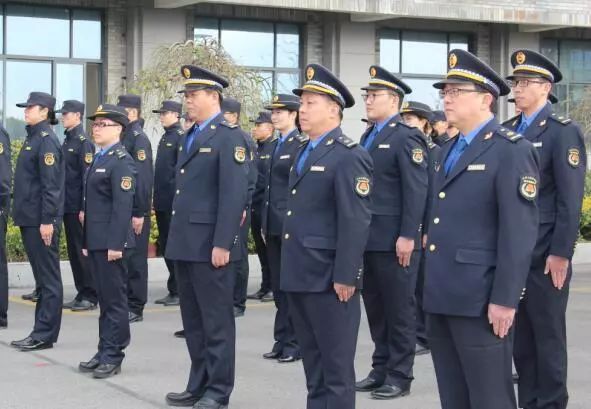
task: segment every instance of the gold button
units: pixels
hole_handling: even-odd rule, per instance
[[[172,213],[172,215],[175,215],[175,210],[173,210]]]
[[[434,224],[439,224],[440,220],[439,218],[435,218],[434,220]]]
[[[446,196],[445,192],[440,192],[439,194],[439,198],[442,199],[444,199]]]
[[[180,190],[176,190],[176,193],[177,195],[180,194]]]
[[[436,250],[436,246],[433,244],[431,244],[429,248],[430,251],[433,252]]]
[[[295,195],[296,193],[296,189],[293,189],[291,193],[293,194],[291,195]]]
[[[287,239],[285,240],[289,239],[289,234],[285,234],[284,237],[284,239]]]
[[[288,212],[287,210],[287,216],[291,216],[292,212],[290,209]]]
[[[181,169],[180,172],[182,174],[184,174],[185,170],[184,172],[184,169]]]

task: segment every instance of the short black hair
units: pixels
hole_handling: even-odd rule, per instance
[[[474,84],[476,90],[480,92],[490,94],[492,98],[492,101],[489,108],[490,108],[491,114],[492,112],[495,116],[498,112],[498,98],[485,88],[483,86],[476,84]]]

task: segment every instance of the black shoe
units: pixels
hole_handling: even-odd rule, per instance
[[[236,307],[234,307],[234,317],[236,318],[244,316],[245,312],[244,310]]]
[[[121,372],[121,364],[100,364],[93,372],[93,378],[100,379],[105,379],[113,376]]]
[[[178,296],[173,295],[169,293],[165,297],[155,300],[155,304],[160,304],[165,305],[169,303],[174,301],[176,299],[178,303]]]
[[[0,329],[6,329],[8,325],[8,324],[6,319],[0,319]]]
[[[196,409],[227,409],[228,405],[222,404],[210,398],[201,398],[194,407]]]
[[[281,353],[279,352],[272,351],[264,354],[263,353],[263,358],[265,359],[274,360],[278,359],[281,357]]]
[[[13,345],[23,352],[34,351],[49,349],[53,348],[53,343],[49,342],[41,341],[37,341],[30,337],[26,339],[21,341],[17,341],[19,345]]]
[[[420,344],[416,344],[415,355],[416,356],[425,355],[430,353],[430,349]]]
[[[77,301],[71,308],[71,311],[78,312],[85,311],[89,311],[93,310],[97,308],[97,305],[87,300],[79,300],[81,301]]]
[[[168,300],[164,304],[164,306],[180,306],[180,299],[178,295],[176,296],[170,296]]]
[[[35,290],[31,293],[22,295],[21,298],[24,300],[35,302],[37,302],[39,298],[40,295],[38,291],[36,290]]]
[[[166,395],[166,403],[171,406],[180,407],[193,407],[202,397],[194,395],[187,391],[179,393],[171,392]]]
[[[383,382],[379,382],[371,377],[369,376],[364,379],[360,381],[355,384],[356,391],[361,392],[370,392],[377,389],[383,385]]]
[[[298,361],[301,358],[291,355],[285,355],[280,357],[276,360],[280,363],[290,363]]]
[[[74,299],[71,301],[63,304],[62,308],[65,309],[72,309],[74,306],[78,301],[77,299]],[[24,296],[23,297],[24,299]]]
[[[248,295],[247,294],[247,299],[261,300],[267,293],[268,291],[261,288],[256,292],[252,294]]]
[[[263,296],[260,301],[263,302],[273,302],[274,300],[273,292],[269,292]]]
[[[100,364],[99,360],[93,357],[91,360],[87,361],[80,362],[78,368],[80,372],[84,373],[88,373],[92,372],[96,369],[97,369]]]
[[[371,392],[371,398],[379,400],[386,400],[393,399],[409,395],[410,393],[410,388],[405,389],[401,389],[401,388],[395,385],[389,385],[385,384]]]
[[[184,330],[180,330],[175,332],[174,331],[174,336],[178,338],[185,338],[185,332]]]
[[[518,384],[519,382],[519,375],[516,373],[514,373],[513,372],[512,377],[513,384]]]
[[[130,311],[128,316],[129,320],[129,324],[130,323],[140,322],[143,321],[143,315],[137,314],[133,312]]]

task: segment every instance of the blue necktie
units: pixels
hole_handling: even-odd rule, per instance
[[[463,135],[458,141],[449,155],[445,163],[445,171],[446,177],[457,162],[468,145]]]
[[[276,156],[280,148],[283,143],[283,137],[280,137],[277,143],[274,151],[273,156]]]
[[[313,149],[313,145],[310,141],[305,149],[302,153],[299,159],[296,167],[298,175],[302,174],[301,173],[306,160]]]
[[[189,134],[187,136],[185,143],[185,149],[187,153],[188,153],[197,135],[200,131],[200,127],[197,125],[195,125],[193,131]]]
[[[375,125],[374,125],[372,130],[366,139],[363,145],[366,150],[370,150],[369,149],[378,133],[378,127]]]
[[[528,125],[526,121],[522,118],[522,120],[518,127],[517,126],[516,132],[520,134],[523,134],[526,130],[528,127]]]

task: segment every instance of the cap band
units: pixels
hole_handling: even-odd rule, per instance
[[[372,78],[369,82],[370,85],[383,85],[387,86],[396,90],[399,90],[399,87],[395,84],[391,82],[380,79]]]
[[[321,82],[317,81],[308,81],[301,89],[308,90],[318,91],[320,92],[332,95],[338,99],[340,103],[344,106],[346,105],[345,101],[343,97],[337,90],[330,86]]]
[[[514,67],[514,74],[520,71],[532,72],[537,74],[541,74],[550,77],[552,81],[554,81],[554,77],[552,73],[548,70],[542,67],[531,65],[518,65]]]
[[[184,85],[186,86],[191,85],[204,85],[216,87],[222,89],[224,88],[221,84],[215,81],[210,80],[206,79],[190,79],[185,81]]]
[[[500,90],[498,86],[494,82],[487,78],[479,74],[472,71],[461,69],[451,69],[447,74],[448,79],[452,76],[461,77],[475,81],[480,83],[485,84],[491,87],[500,95]]]

